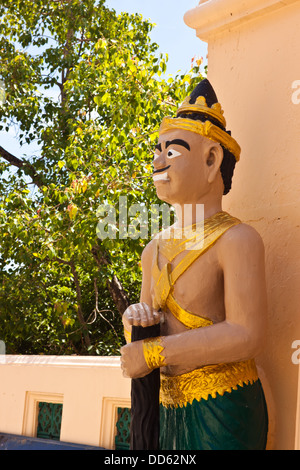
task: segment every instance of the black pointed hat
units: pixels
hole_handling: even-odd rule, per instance
[[[207,106],[212,107],[212,105],[218,102],[218,100],[215,92],[213,88],[208,79],[204,79],[198,84],[191,94],[189,98],[189,100],[190,104],[194,104],[196,101],[198,97],[203,96],[206,100]]]
[[[208,119],[213,119],[218,126],[225,130],[226,126],[226,121],[224,117],[224,113],[220,104],[218,101],[216,94],[208,79],[204,79],[198,84],[189,97],[188,96],[177,111],[177,115],[179,118],[181,114],[189,112],[190,113],[196,113],[201,114],[208,117]]]
[[[196,87],[190,95],[184,101],[178,109],[176,118],[164,118],[160,130],[160,134],[172,129],[182,129],[197,133],[214,141],[219,143],[233,155],[236,161],[239,161],[241,150],[237,142],[232,137],[230,131],[226,131],[226,122],[221,104],[219,103],[215,92],[208,79],[203,79]]]

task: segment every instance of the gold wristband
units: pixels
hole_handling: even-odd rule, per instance
[[[131,343],[131,332],[130,332],[124,328],[124,336],[127,343]]]
[[[143,340],[143,351],[145,360],[150,370],[152,370],[166,365],[165,361],[165,357],[161,354],[164,349],[161,343],[161,337],[157,337],[155,338],[151,338]]]

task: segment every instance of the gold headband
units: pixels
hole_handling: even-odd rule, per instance
[[[215,142],[217,142],[224,146],[228,151],[232,153],[238,162],[240,158],[241,149],[237,142],[226,132],[221,129],[213,124],[209,121],[204,122],[183,118],[164,118],[161,125],[159,133],[162,134],[174,129],[178,129],[187,130],[201,135]]]
[[[187,97],[178,109],[177,114],[180,114],[186,112],[194,112],[207,115],[215,119],[225,128],[226,126],[226,121],[224,116],[224,112],[222,108],[220,103],[215,103],[210,108],[207,104],[205,97],[199,96],[194,104],[190,104],[190,97]]]

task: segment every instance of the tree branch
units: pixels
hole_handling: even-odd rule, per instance
[[[107,287],[120,315],[122,316],[125,310],[129,307],[130,301],[121,283],[116,275],[113,275],[112,279],[107,281]],[[110,263],[106,256],[101,250],[99,246],[95,245],[92,249],[92,254],[99,268],[102,265],[109,265]]]
[[[91,346],[91,342],[88,330],[87,323],[84,319],[82,308],[82,295],[79,278],[73,259],[69,261],[64,260],[58,257],[56,257],[52,260],[70,267],[75,285],[76,291],[77,303],[78,307],[77,314],[83,335],[86,348],[88,348]]]
[[[81,288],[80,286],[78,274],[75,265],[73,261],[69,263],[75,284],[77,297],[78,311],[78,318],[81,325],[82,325],[85,344],[87,348],[92,345],[91,344],[91,343],[88,331],[87,325],[84,319],[82,309],[82,305],[81,307],[82,301]]]
[[[20,169],[21,169],[32,178],[32,182],[38,186],[38,187],[42,187],[44,185],[43,181],[41,177],[36,171],[33,165],[32,165],[28,162],[20,159],[16,157],[2,147],[0,145],[0,156],[10,163],[12,165]]]

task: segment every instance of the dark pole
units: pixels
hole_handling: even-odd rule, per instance
[[[131,415],[130,438],[130,450],[159,450],[159,400],[160,378],[160,369],[155,369],[145,377],[137,379],[132,379],[131,394]],[[160,336],[160,324],[147,327],[132,327],[131,341],[135,341]]]

